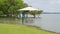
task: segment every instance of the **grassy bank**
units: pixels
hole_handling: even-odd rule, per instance
[[[0,24],[0,34],[55,34],[57,33],[47,32],[49,31],[40,30],[34,27],[29,27],[25,25],[18,25],[6,24]]]

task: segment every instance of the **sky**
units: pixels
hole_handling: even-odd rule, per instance
[[[60,0],[23,0],[23,1],[34,8],[40,9],[44,11],[45,12],[60,12]]]

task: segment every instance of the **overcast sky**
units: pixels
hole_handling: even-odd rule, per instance
[[[45,12],[60,12],[60,0],[25,0],[23,1],[35,8],[37,8],[41,9]]]

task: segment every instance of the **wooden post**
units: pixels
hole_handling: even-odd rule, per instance
[[[22,11],[22,24],[24,24],[24,21],[25,15],[24,11]]]

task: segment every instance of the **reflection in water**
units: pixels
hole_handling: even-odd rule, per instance
[[[33,25],[35,24],[33,23],[38,23],[39,22],[41,18],[37,18],[36,16],[36,18],[30,17],[29,18],[25,18],[24,20],[24,24]]]
[[[37,26],[43,29],[51,31],[60,32],[60,14],[44,14],[40,15],[40,18],[35,17],[37,18],[35,18],[31,17],[27,18],[24,19],[24,24]],[[18,24],[22,23],[22,20],[20,19],[14,18],[16,19],[12,18],[13,19],[9,18],[0,18],[0,23],[13,23],[14,25],[14,23]]]
[[[34,23],[34,18],[25,18],[24,21],[24,23]]]
[[[0,23],[4,23],[13,24],[18,24],[22,23],[22,20],[17,18],[0,18]],[[24,24],[31,24],[35,23],[35,21],[39,19],[39,18],[27,17],[29,18],[24,18]]]
[[[0,18],[0,23],[7,23],[14,24],[18,24],[22,23],[22,20],[21,19],[13,18]],[[24,18],[24,23],[26,24],[30,24],[34,23],[37,18],[30,17],[28,18]]]
[[[0,18],[0,23],[4,23],[11,24],[20,24],[21,20],[16,18],[7,18],[3,17],[5,18]]]
[[[40,15],[42,17],[40,18],[26,18],[25,22],[24,20],[25,24],[37,26],[43,29],[56,32],[60,32],[60,14],[44,14]]]

